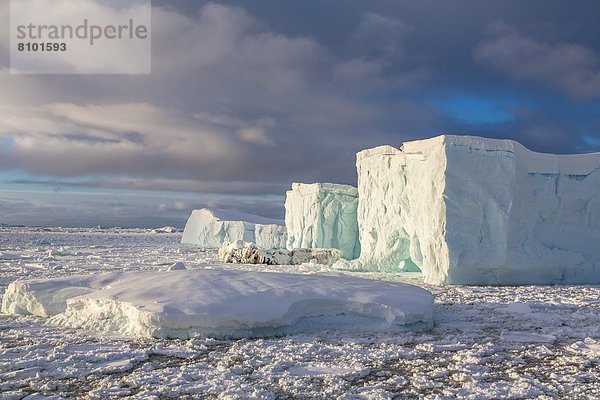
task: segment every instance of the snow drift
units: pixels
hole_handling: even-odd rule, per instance
[[[286,229],[283,225],[283,221],[270,219],[255,215],[237,212],[206,208],[199,210],[193,210],[185,226],[181,241],[181,243],[213,248],[219,248],[224,241],[234,242],[240,240],[254,243],[263,248],[285,248],[287,239]]]
[[[417,328],[431,328],[433,296],[427,291],[416,286],[347,277],[216,270],[115,272],[87,276],[17,281],[10,284],[3,298],[2,313],[29,314],[47,317],[51,316],[50,322],[61,326],[113,332],[135,336],[164,338],[186,338],[195,337],[234,338],[278,335],[324,328],[357,330],[388,331],[404,327]]]
[[[357,211],[358,201],[358,192],[356,188],[348,185],[325,183],[304,184],[300,183],[292,183],[292,189],[286,193],[285,212],[285,222],[288,234],[287,249],[304,248],[333,248],[341,250],[345,259],[355,259],[360,253],[360,247],[358,239]]]
[[[426,282],[434,284],[531,284],[600,283],[600,153],[580,155],[557,155],[534,153],[515,141],[444,135],[430,139],[404,143],[400,149],[389,146],[382,146],[357,153],[359,205],[357,214],[361,248],[360,259],[349,266],[375,270],[422,270]]]

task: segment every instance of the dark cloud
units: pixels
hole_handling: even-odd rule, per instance
[[[474,56],[476,61],[486,65],[512,79],[518,80],[531,81],[541,85],[557,89],[577,99],[600,99],[600,53],[594,49],[577,43],[567,42],[550,42],[521,34],[518,30],[502,21],[494,21],[488,28],[491,37],[480,42],[474,50]]]

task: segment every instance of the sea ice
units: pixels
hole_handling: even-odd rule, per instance
[[[183,231],[179,228],[168,226],[165,227],[153,229],[152,228],[151,233],[179,233]]]
[[[97,334],[89,331],[48,326],[45,318],[0,314],[0,398],[46,398],[54,396],[65,398],[195,398],[203,396],[211,398],[309,398],[391,398],[398,397],[483,399],[496,398],[549,398],[600,399],[600,368],[596,368],[600,353],[600,286],[581,285],[470,287],[449,285],[435,288],[435,329],[427,333],[411,331],[374,333],[333,330],[300,333],[292,336],[228,341],[209,339],[174,340],[142,340],[117,334]],[[232,269],[283,271],[302,270],[311,273],[327,269],[318,267],[218,264],[216,249],[200,249],[179,244],[180,236],[173,234],[151,234],[148,229],[0,228],[0,293],[4,294],[9,283],[19,279],[84,276],[93,271],[163,270],[176,261],[183,261],[190,271],[206,267]],[[541,344],[505,340],[507,332],[525,332],[556,336],[556,341]],[[372,272],[344,272],[348,275],[399,281],[407,275]],[[514,314],[504,311],[511,301],[531,305],[532,314]],[[55,262],[46,259],[48,249],[65,248]],[[164,271],[162,276],[186,271]]]
[[[531,343],[553,343],[556,339],[555,335],[541,334],[532,332],[518,331],[505,331],[501,333],[501,338],[505,340],[514,342]]]
[[[190,244],[210,248],[219,248],[224,241],[234,242],[240,240],[254,243],[263,248],[285,248],[287,239],[286,229],[283,225],[283,221],[270,219],[255,215],[237,212],[206,208],[199,210],[193,210],[185,226],[181,241],[184,244]]]
[[[357,209],[358,201],[358,193],[355,187],[347,185],[324,183],[305,184],[301,183],[292,183],[292,189],[286,193],[285,211],[285,222],[288,234],[287,249],[302,248],[335,248],[341,250],[345,259],[355,259],[360,253],[360,245],[358,239]]]
[[[462,136],[443,135],[430,139],[404,143],[400,149],[389,146],[382,146],[357,153],[359,205],[357,214],[361,248],[360,260],[350,263],[340,263],[341,267],[384,271],[421,270],[427,284],[555,284],[600,283],[600,157],[600,153],[576,155],[557,155],[534,153],[515,141]]]
[[[113,331],[129,335],[160,338],[189,338],[194,337],[235,338],[269,336],[321,329],[393,331],[403,327],[418,328],[431,328],[433,317],[433,296],[427,290],[411,285],[337,276],[326,276],[223,270],[189,270],[185,271],[168,271],[114,272],[87,276],[17,281],[10,284],[3,298],[2,313],[29,314],[47,317],[51,316],[50,322],[61,326],[103,331]]]
[[[585,340],[576,342],[571,345],[568,349],[570,352],[588,355],[592,357],[600,357],[600,340],[595,340],[591,338],[585,338]]]
[[[508,313],[519,314],[530,314],[533,312],[532,311],[529,305],[525,303],[518,302],[514,302],[505,307],[500,309],[501,310]]]

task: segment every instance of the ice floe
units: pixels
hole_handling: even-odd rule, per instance
[[[37,315],[51,318],[49,322],[61,326],[103,331],[112,331],[141,337],[174,338],[204,337],[229,338],[271,336],[324,328],[348,330],[386,331],[404,327],[419,328],[431,328],[433,321],[433,296],[426,290],[415,286],[349,277],[221,270],[188,270],[157,272],[117,272],[77,277],[17,281],[10,284],[3,298],[2,309],[4,313]]]

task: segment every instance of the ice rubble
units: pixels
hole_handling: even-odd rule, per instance
[[[600,283],[600,153],[576,155],[557,155],[534,153],[515,141],[462,136],[443,135],[430,139],[404,143],[400,149],[389,146],[382,146],[357,153],[359,203],[357,212],[361,249],[360,260],[339,265],[376,270],[421,269],[426,282],[434,284],[531,284]]]
[[[306,263],[310,263],[330,265],[339,260],[342,255],[341,251],[337,249],[322,249],[318,248],[310,249],[295,249],[291,250],[283,249],[264,249],[259,247],[255,244],[239,240],[233,243],[225,242],[221,247],[218,253],[219,261],[227,263],[256,264],[281,265],[296,265]]]
[[[356,188],[348,185],[325,183],[315,183],[311,184],[293,183],[291,190],[286,193],[285,211],[285,222],[288,234],[287,249],[302,248],[335,248],[341,250],[345,259],[355,259],[360,253],[360,246],[358,240],[357,210],[358,202],[358,192]]]
[[[432,310],[433,298],[430,292],[416,286],[348,277],[217,270],[189,270],[185,271],[161,271],[112,272],[87,276],[17,281],[10,284],[3,298],[2,313],[29,314],[47,317],[51,316],[50,322],[61,326],[113,332],[135,336],[164,338],[188,338],[193,336],[223,338],[257,337],[291,333],[323,328],[329,329],[391,331],[402,327],[428,328],[432,326]]]
[[[170,226],[166,226],[161,228],[156,228],[149,231],[152,233],[158,234],[163,233],[181,233],[182,231],[181,229],[174,227]]]
[[[205,209],[193,210],[185,226],[181,241],[181,243],[213,248],[219,248],[224,241],[233,242],[239,240],[252,242],[263,248],[285,248],[287,239],[286,229],[283,225],[283,221],[270,219],[255,215],[217,209]]]

